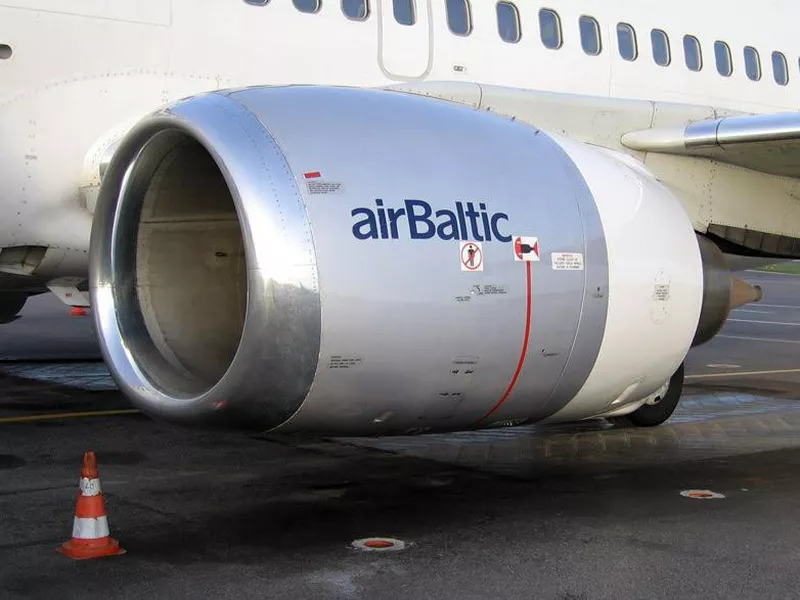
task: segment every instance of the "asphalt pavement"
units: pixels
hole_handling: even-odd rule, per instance
[[[688,383],[706,386],[733,386],[742,389],[769,390],[778,393],[785,389],[800,386],[800,276],[769,273],[746,272],[742,274],[744,279],[751,283],[761,285],[764,292],[762,300],[734,310],[720,334],[707,343],[691,350],[687,360]]]

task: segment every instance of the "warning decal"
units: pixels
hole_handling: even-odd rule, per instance
[[[483,261],[482,244],[475,242],[462,242],[459,244],[460,250],[460,255],[461,271],[483,271]]]
[[[514,236],[514,245],[515,261],[540,261],[540,256],[538,237],[530,237]]]
[[[583,270],[584,266],[583,253],[563,252],[553,252],[551,255],[552,270]]]
[[[321,171],[310,171],[303,174],[307,189],[309,194],[315,195],[326,194],[335,194],[343,191],[343,187],[341,182],[323,179],[323,175]]]
[[[331,369],[348,369],[360,366],[363,362],[363,357],[359,356],[353,356],[333,355],[329,357],[328,368]]]
[[[314,180],[307,181],[306,184],[309,194],[319,195],[320,194],[335,194],[343,191],[341,182],[313,179]]]
[[[470,293],[473,295],[481,296],[494,295],[506,295],[508,291],[508,286],[504,285],[488,284],[476,284],[472,286]]]

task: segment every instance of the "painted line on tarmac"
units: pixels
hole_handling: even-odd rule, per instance
[[[749,313],[758,314],[774,314],[774,311],[761,311],[757,310],[741,309],[733,309],[732,313],[733,312]]]
[[[685,379],[693,379],[706,378],[723,377],[746,376],[780,374],[800,373],[800,368],[794,369],[770,370],[757,371],[741,372],[712,373],[691,375],[685,376]]]
[[[800,323],[790,322],[778,322],[758,320],[734,319],[728,319],[726,321],[733,322],[751,323],[758,324],[765,324],[787,326],[800,326]]]
[[[83,412],[61,413],[50,413],[38,415],[32,415],[12,417],[6,417],[0,418],[0,424],[5,423],[11,423],[32,422],[44,420],[49,420],[75,418],[81,418],[137,414],[141,412],[136,409],[123,409],[121,410],[91,411]]]
[[[786,278],[784,279],[758,279],[753,282],[754,283],[761,286],[773,284],[780,285],[790,285],[795,286],[800,285],[800,275],[790,274],[770,273],[770,275],[777,275]]]
[[[761,307],[772,308],[776,308],[793,309],[800,310],[800,305],[776,305],[764,304],[758,303],[757,306]]]
[[[798,273],[786,273],[778,271],[754,270],[747,269],[748,272],[755,273],[761,275],[773,276],[790,277],[798,277]]]
[[[723,334],[720,334],[714,337],[733,339],[746,340],[750,341],[769,342],[784,343],[793,344],[800,344],[800,340],[795,340],[776,338],[751,337],[749,336],[739,336]]]

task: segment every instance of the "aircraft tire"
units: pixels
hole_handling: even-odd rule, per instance
[[[612,423],[625,426],[650,427],[658,426],[668,420],[677,406],[681,396],[684,380],[684,365],[683,362],[671,378],[667,391],[661,399],[654,404],[645,404],[630,414],[613,418]]]

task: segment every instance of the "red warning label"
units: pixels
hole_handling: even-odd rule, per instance
[[[530,237],[516,236],[514,239],[514,252],[516,261],[540,261],[540,256],[538,237]]]
[[[460,253],[461,271],[483,271],[483,261],[482,244],[475,242],[460,242]]]

